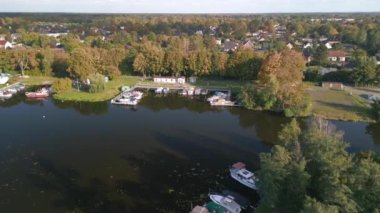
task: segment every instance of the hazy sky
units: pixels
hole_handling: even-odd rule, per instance
[[[278,12],[369,12],[380,12],[380,0],[0,0],[1,3],[0,12],[89,12],[118,13],[255,13]]]

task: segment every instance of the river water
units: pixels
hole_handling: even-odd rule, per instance
[[[56,102],[51,100],[37,101],[27,101],[20,97],[0,103],[0,212],[189,212],[192,205],[202,204],[206,202],[208,192],[229,189],[240,193],[257,203],[258,197],[256,193],[238,184],[229,177],[228,166],[236,161],[244,161],[252,171],[259,168],[258,153],[269,151],[281,126],[290,121],[280,116],[262,112],[254,112],[238,108],[211,108],[203,101],[174,96],[160,97],[149,95],[135,108],[113,106],[108,103],[84,103]],[[351,144],[349,151],[353,152],[369,150],[380,152],[380,125],[369,125],[364,123],[332,122],[338,130],[344,131],[346,140]]]

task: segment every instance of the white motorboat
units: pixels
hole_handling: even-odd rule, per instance
[[[215,95],[212,96],[207,99],[208,103],[209,102],[215,101],[221,99],[225,99],[227,98],[227,94],[220,92],[216,92]]]
[[[194,95],[195,91],[195,89],[193,88],[189,88],[187,91],[187,95],[192,96]]]
[[[138,104],[138,101],[136,99],[128,98],[120,98],[118,99],[112,99],[111,102],[112,104],[119,105],[130,105],[134,106]]]
[[[8,99],[12,97],[13,95],[13,94],[1,91],[0,92],[0,99]]]
[[[166,88],[168,87],[162,89],[164,90],[162,92],[165,94],[169,93],[170,89],[171,88]]]
[[[216,99],[212,101],[210,101],[210,105],[213,106],[235,106],[235,102],[227,100],[220,98],[218,99]]]
[[[160,87],[156,89],[155,92],[157,94],[162,94],[163,93],[163,89],[165,88],[162,87]]]
[[[138,91],[135,91],[131,92],[133,98],[139,100],[141,100],[143,96],[143,92]]]
[[[0,75],[0,85],[2,84],[6,84],[9,80],[9,77],[2,75]]]
[[[256,183],[255,181],[257,180],[253,172],[246,170],[245,165],[245,164],[241,162],[236,162],[238,163],[233,164],[231,168],[230,169],[230,174],[232,178],[233,178],[242,184],[252,189],[257,189]]]
[[[209,194],[210,199],[217,204],[227,209],[229,212],[234,213],[240,213],[241,211],[241,206],[235,202],[234,197],[230,196],[231,195],[226,196],[214,193],[210,193],[212,194]]]
[[[179,91],[179,95],[186,96],[188,95],[187,91],[184,89]]]

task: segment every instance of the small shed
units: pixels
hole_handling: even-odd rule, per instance
[[[197,79],[197,77],[193,76],[191,77],[189,77],[189,82],[192,83],[196,83]]]
[[[186,78],[184,77],[181,77],[177,78],[177,83],[181,84],[185,84],[186,82]]]
[[[340,90],[344,90],[344,88],[345,88],[343,83],[339,82],[322,82],[322,87],[324,88],[333,89]]]

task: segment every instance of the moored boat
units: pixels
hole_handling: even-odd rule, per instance
[[[49,97],[49,91],[45,88],[43,88],[35,92],[26,92],[25,94],[27,98],[45,98]]]
[[[156,89],[155,92],[157,94],[162,94],[164,89],[163,87],[160,87]]]
[[[213,106],[235,106],[235,102],[227,100],[220,98],[218,99],[216,99],[212,101],[210,101],[210,105]]]
[[[9,77],[2,75],[0,75],[0,84],[5,84],[9,81]]]
[[[0,99],[8,99],[12,97],[12,94],[10,93],[5,92],[1,91],[0,92]]]
[[[232,213],[239,213],[241,212],[241,208],[240,205],[235,202],[234,197],[230,196],[231,195],[226,196],[215,193],[210,193],[212,194],[209,194],[210,199],[215,203],[223,207]]]
[[[128,98],[120,98],[118,99],[112,99],[111,102],[112,104],[119,105],[129,105],[133,106],[138,104],[138,101],[136,99]]]
[[[256,182],[256,178],[253,172],[248,171],[245,167],[246,167],[244,163],[240,162],[236,162],[238,163],[233,164],[231,168],[230,169],[230,173],[231,177],[239,182],[244,185],[252,189],[257,189]]]

